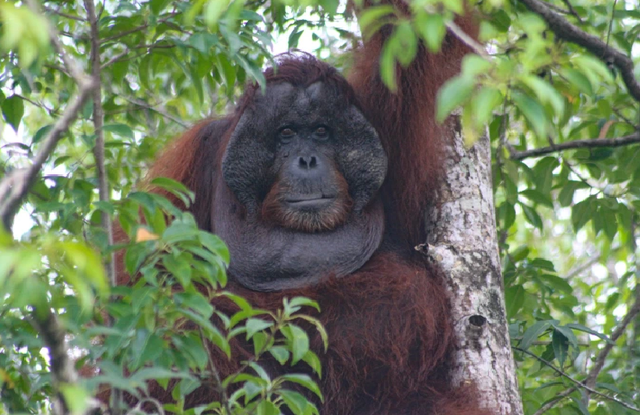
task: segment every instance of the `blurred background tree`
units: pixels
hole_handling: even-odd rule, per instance
[[[298,48],[316,54],[348,73],[351,52],[361,37],[389,22],[395,31],[380,60],[382,77],[392,89],[396,65],[410,62],[420,40],[435,52],[447,32],[466,41],[477,54],[467,59],[461,74],[440,91],[437,117],[442,120],[457,108],[468,145],[486,131],[491,141],[495,204],[507,309],[525,414],[632,414],[640,408],[640,280],[637,242],[640,198],[640,3],[636,0],[486,0],[468,3],[480,21],[480,40],[464,37],[452,18],[466,9],[463,0],[411,0],[412,17],[403,16],[386,7],[372,7],[355,22],[351,10],[337,0],[244,1],[240,0],[70,2],[25,0],[0,2],[0,105],[4,122],[0,142],[0,213],[6,232],[0,234],[0,413],[49,413],[54,400],[65,401],[70,413],[85,413],[99,382],[117,386],[117,390],[143,394],[146,379],[181,379],[174,389],[177,404],[164,409],[178,413],[201,413],[206,407],[182,412],[181,399],[202,381],[213,378],[223,389],[226,385],[208,366],[203,344],[207,339],[226,351],[230,335],[253,338],[257,359],[267,352],[285,362],[303,360],[316,371],[321,370],[295,317],[317,305],[302,299],[291,299],[281,315],[267,315],[233,296],[243,312],[227,321],[224,334],[208,322],[215,311],[207,304],[225,282],[224,265],[229,255],[220,240],[196,229],[191,217],[174,209],[162,198],[135,188],[159,150],[195,121],[229,111],[247,82],[263,82],[261,71],[278,52]],[[209,409],[278,414],[284,404],[296,413],[314,413],[314,405],[287,388],[284,380],[264,377],[256,367],[231,381],[244,382],[241,392]],[[114,289],[112,218],[118,216],[123,229],[139,242],[131,247],[124,263],[131,272],[140,271],[145,284]],[[94,364],[103,370],[98,378],[78,380],[74,368]],[[177,183],[161,180],[156,183],[188,202],[193,195]],[[171,329],[180,318],[194,321],[196,329]],[[310,378],[290,379],[315,392],[316,386]],[[148,225],[142,232],[136,223],[141,209]],[[208,296],[195,289],[195,284],[212,287]],[[183,294],[167,301],[174,284]],[[52,355],[62,362],[51,368]],[[130,413],[124,406],[113,413]]]

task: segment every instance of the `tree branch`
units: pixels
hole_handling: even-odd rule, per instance
[[[485,59],[490,60],[491,56],[487,52],[484,46],[475,40],[461,29],[455,22],[451,21],[446,24],[447,29],[457,38],[466,45],[473,50],[473,52]]]
[[[57,396],[54,402],[53,409],[53,413],[57,415],[67,415],[71,414],[67,404],[59,389],[60,385],[77,383],[78,379],[78,375],[70,358],[65,339],[65,330],[61,327],[56,315],[51,312],[48,308],[42,309],[39,308],[33,312],[30,322],[38,332],[49,352],[51,371],[53,382],[57,391]],[[90,413],[96,406],[90,402],[88,410],[84,413]]]
[[[539,15],[544,19],[551,30],[555,33],[557,37],[581,46],[589,51],[606,63],[615,65],[620,71],[623,80],[629,92],[636,101],[640,102],[640,83],[635,79],[634,70],[634,64],[631,58],[616,49],[611,47],[600,39],[579,29],[564,18],[550,9],[547,4],[539,0],[519,0],[531,11]]]
[[[584,382],[587,387],[591,388],[595,387],[597,378],[604,366],[608,355],[615,345],[615,341],[624,333],[628,326],[640,313],[640,297],[636,297],[633,305],[610,336],[611,342],[606,342],[605,346],[600,350],[593,366]],[[588,392],[584,398],[588,400]],[[640,293],[637,289],[635,293]]]
[[[105,154],[103,124],[104,124],[104,111],[102,106],[100,49],[98,21],[93,0],[85,0],[84,2],[87,15],[91,28],[91,63],[93,79],[97,86],[93,92],[93,120],[96,137],[96,142],[93,150],[97,169],[99,197],[100,201],[106,202],[110,202],[110,195],[105,166]],[[110,216],[107,212],[102,212],[102,226],[107,235],[109,245],[113,245],[113,237],[112,224]],[[113,253],[107,265],[107,273],[112,286],[116,286],[116,279]]]
[[[103,69],[117,62],[121,59],[127,56],[130,52],[129,48],[125,48],[122,52],[116,55],[115,55],[106,62],[101,65],[101,69]]]
[[[85,83],[81,87],[76,97],[66,109],[60,118],[56,122],[43,141],[32,165],[25,169],[14,170],[6,176],[0,183],[0,217],[5,228],[10,229],[15,215],[19,207],[49,156],[53,152],[59,141],[63,137],[63,133],[67,131],[71,123],[74,121],[94,86],[93,82]]]
[[[90,58],[93,78],[97,86],[93,92],[93,121],[96,140],[93,150],[97,170],[99,199],[102,202],[110,202],[109,184],[107,178],[105,163],[104,122],[104,110],[102,104],[102,89],[101,74],[99,24],[93,0],[84,0],[84,4],[90,26],[91,52]],[[104,210],[101,214],[101,226],[107,236],[108,245],[113,245],[113,229],[111,215]],[[115,254],[111,253],[105,261],[106,273],[112,287],[117,285],[115,265]],[[122,399],[122,392],[114,387],[111,394],[111,415],[121,415],[120,403]]]
[[[640,409],[639,409],[616,398],[597,391],[597,390],[587,386],[580,381],[571,376],[565,372],[559,369],[548,361],[527,350],[520,348],[521,347],[512,346],[513,349],[521,352],[533,357],[556,372],[558,374],[566,378],[572,382],[578,387],[586,390],[586,391],[617,403],[628,409],[632,410],[636,412],[640,412]]]
[[[601,260],[602,256],[602,252],[592,257],[586,262],[580,265],[576,266],[568,272],[566,276],[562,278],[568,281],[570,280],[597,263]],[[618,245],[610,248],[610,254],[613,254],[619,250],[622,246]]]
[[[546,147],[522,151],[511,151],[511,158],[517,160],[521,160],[534,157],[540,157],[552,153],[566,150],[584,148],[598,148],[617,147],[640,143],[640,132],[635,133],[627,136],[616,138],[588,139],[571,141]]]

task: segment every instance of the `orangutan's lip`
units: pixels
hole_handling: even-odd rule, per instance
[[[329,197],[322,195],[298,195],[300,196],[291,197],[286,199],[286,203],[292,207],[297,208],[318,208],[323,207],[331,203],[336,197]]]

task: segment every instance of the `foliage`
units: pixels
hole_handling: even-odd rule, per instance
[[[182,411],[183,396],[207,380],[231,391],[224,402],[211,404],[211,409],[223,412],[277,414],[283,404],[298,414],[315,413],[311,403],[291,387],[293,383],[317,393],[315,382],[300,374],[271,380],[260,366],[260,357],[268,353],[283,364],[303,361],[319,374],[321,370],[298,320],[316,322],[307,313],[318,305],[301,298],[288,299],[279,314],[259,310],[223,289],[228,254],[221,240],[197,229],[191,216],[176,209],[164,197],[134,188],[160,149],[191,122],[227,111],[247,81],[263,82],[261,70],[272,58],[272,49],[303,47],[348,69],[348,49],[356,43],[351,12],[337,0],[268,2],[152,0],[148,2],[111,1],[97,5],[104,126],[96,132],[93,103],[87,101],[38,176],[14,222],[12,235],[0,233],[0,413],[48,413],[55,391],[48,355],[34,323],[49,309],[55,311],[79,367],[100,367],[101,375],[60,388],[76,414],[81,412],[100,381],[133,394],[144,394],[148,378],[167,386],[170,378],[177,404],[164,408],[177,413],[201,413],[205,408]],[[455,35],[454,14],[474,8],[480,19],[480,39],[487,47],[465,60],[461,74],[446,84],[439,93],[437,117],[440,121],[459,108],[465,138],[471,145],[487,128],[492,148],[497,227],[504,267],[506,305],[526,414],[531,414],[553,401],[547,413],[634,414],[619,402],[640,407],[640,318],[620,327],[640,295],[636,238],[640,190],[640,146],[632,140],[622,145],[558,147],[586,139],[610,139],[639,136],[639,104],[631,95],[616,65],[582,47],[559,38],[539,15],[529,12],[522,0],[488,0],[465,6],[464,1],[413,0],[410,16],[386,6],[371,6],[358,21],[365,38],[387,23],[394,29],[380,60],[382,78],[393,90],[398,66],[408,66],[423,42],[436,53],[447,31]],[[28,7],[30,2],[0,2],[0,107],[5,123],[0,144],[0,176],[29,165],[81,87],[55,47],[49,45],[53,27],[68,57],[89,71],[93,37],[86,11],[80,2],[44,1],[43,14]],[[640,32],[640,3],[636,0],[548,0],[547,4],[580,29],[638,61],[637,39]],[[114,252],[100,218],[107,213],[117,218],[122,230],[132,238],[124,262],[129,274],[140,276],[132,286],[112,287],[101,264]],[[226,354],[234,338],[253,343],[255,354],[239,374],[220,380],[208,363],[207,344]],[[99,200],[97,163],[93,151],[102,133],[112,201]],[[578,383],[589,378],[606,345],[611,345],[593,388],[603,395],[589,393]],[[154,183],[189,203],[193,195],[176,182],[161,180]],[[240,311],[228,316],[208,304],[214,296],[229,298]],[[529,150],[548,148],[540,157]],[[620,326],[619,338],[609,339]]]
[[[608,343],[615,345],[606,357],[594,389],[639,408],[640,320],[636,315],[613,344],[609,338],[640,299],[637,239],[640,175],[640,147],[633,143],[619,147],[585,147],[543,154],[539,157],[526,157],[526,150],[556,146],[580,140],[609,139],[637,135],[640,125],[639,107],[623,82],[620,69],[581,47],[557,38],[539,16],[530,14],[520,5],[504,4],[503,8],[489,11],[481,27],[481,38],[490,43],[491,62],[470,65],[455,82],[468,98],[462,117],[467,119],[468,131],[488,122],[493,152],[493,170],[496,210],[504,267],[506,304],[513,344],[543,358],[572,378],[582,381],[594,372],[594,363]],[[586,396],[585,390],[541,361],[517,351],[518,371],[526,413],[533,413],[571,387],[576,389],[545,413],[622,414],[635,412],[601,396]],[[636,2],[589,1],[551,2],[565,10],[570,3],[576,16],[563,15],[585,32],[595,36],[638,61],[637,37],[640,30],[640,4]],[[474,76],[480,83],[471,95],[462,79]],[[636,80],[640,79],[637,65]]]

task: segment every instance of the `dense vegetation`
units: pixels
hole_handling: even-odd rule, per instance
[[[302,1],[174,0],[83,2],[25,0],[0,2],[0,105],[4,121],[0,143],[0,215],[5,228],[0,237],[0,413],[50,413],[52,401],[64,401],[72,413],[84,413],[101,382],[134,394],[149,379],[179,379],[173,392],[178,404],[164,409],[181,413],[181,399],[201,382],[214,382],[222,388],[241,381],[243,388],[210,407],[228,413],[277,414],[282,404],[299,414],[315,413],[312,404],[287,386],[294,382],[316,392],[318,387],[305,375],[271,379],[259,368],[259,357],[268,352],[286,365],[302,361],[321,372],[300,322],[315,322],[308,312],[319,305],[300,297],[288,300],[279,314],[266,314],[223,290],[228,252],[219,238],[197,229],[192,217],[179,211],[163,198],[136,186],[161,148],[193,122],[231,109],[245,82],[263,82],[261,71],[277,51],[298,48],[314,53],[348,72],[350,51],[357,43],[359,29],[366,35],[388,22],[395,28],[381,59],[382,78],[393,89],[395,64],[408,65],[422,40],[435,52],[446,33],[462,38],[477,54],[467,58],[461,74],[441,90],[437,117],[443,119],[459,107],[464,134],[470,145],[487,130],[491,140],[497,224],[510,330],[526,414],[623,414],[640,412],[640,261],[637,243],[640,219],[640,3],[636,0],[485,0],[469,5],[480,18],[480,41],[465,37],[451,18],[466,9],[462,0],[413,0],[409,18],[387,7],[371,7],[356,24],[352,11],[336,0]],[[232,336],[246,336],[254,342],[256,355],[237,376],[220,380],[209,363],[203,344],[209,340],[225,351]],[[111,219],[117,217],[119,226],[133,238],[124,261],[129,272],[143,276],[134,287],[114,287],[113,254]],[[223,295],[236,302],[242,311],[222,318],[224,330],[212,325],[209,298]],[[154,183],[190,203],[194,195],[174,181],[157,179]],[[78,380],[74,367],[99,366],[103,372],[90,380]],[[147,226],[138,227],[141,210]]]

